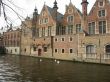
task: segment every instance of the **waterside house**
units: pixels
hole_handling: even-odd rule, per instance
[[[70,2],[67,6],[66,4],[65,14],[63,15],[60,13],[58,11],[57,1],[55,0],[53,8],[51,8],[45,4],[44,5],[39,15],[37,8],[34,9],[33,16],[32,18],[28,17],[23,21],[22,22],[21,27],[22,31],[21,36],[20,54],[23,55],[38,57],[52,58],[56,59],[76,61],[90,62],[99,63],[103,63],[110,64],[110,14],[109,16],[110,10],[110,1],[108,0],[96,0],[96,1],[89,13],[90,14],[87,13],[89,2],[86,0],[82,0],[81,4],[82,6],[82,12],[74,6],[70,0]]]

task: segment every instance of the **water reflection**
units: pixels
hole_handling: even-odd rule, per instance
[[[12,55],[8,55],[6,56],[1,56],[0,59],[0,82],[110,82],[110,66],[99,65],[93,64],[88,64],[76,63],[72,62],[60,61],[60,63],[59,64],[52,60],[42,59],[42,62],[40,59],[32,57],[18,56]]]

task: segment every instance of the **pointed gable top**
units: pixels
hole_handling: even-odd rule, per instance
[[[43,7],[41,12],[46,9],[47,9],[48,13],[53,17],[51,18],[55,18],[53,16],[53,8],[50,7],[45,4]],[[58,12],[57,13],[57,20],[60,21],[61,21],[61,20],[63,16],[64,15]]]

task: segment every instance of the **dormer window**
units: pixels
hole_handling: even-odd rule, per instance
[[[100,10],[98,13],[99,18],[100,17],[104,17],[105,15],[105,10]]]

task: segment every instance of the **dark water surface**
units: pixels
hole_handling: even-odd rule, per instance
[[[7,55],[5,56],[0,56],[0,82],[110,82],[110,66],[102,65],[92,64],[74,63],[75,62],[60,61],[60,62],[58,65],[55,61],[46,59],[42,59],[42,61],[40,61],[40,59],[32,57],[20,56],[11,55]]]

